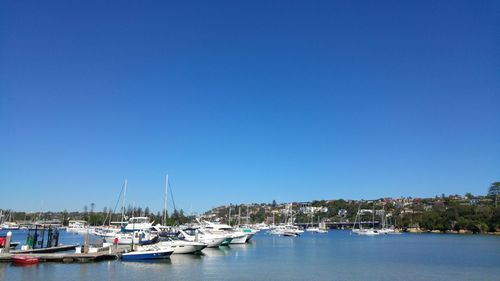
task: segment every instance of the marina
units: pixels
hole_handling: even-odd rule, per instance
[[[500,281],[500,114],[499,51],[500,1],[261,1],[71,1],[0,1],[0,68],[0,281],[165,281],[387,281]]]

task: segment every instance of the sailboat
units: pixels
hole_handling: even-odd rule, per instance
[[[310,221],[311,226],[306,227],[305,231],[310,232],[316,233],[319,232],[319,227],[314,227],[313,224],[313,220],[314,214],[312,213],[311,212]]]
[[[361,203],[360,203],[353,227],[352,232],[353,233],[360,235],[368,236],[372,236],[381,235],[378,231],[374,229],[374,213],[375,213],[374,209],[374,205],[373,204],[372,217],[372,228],[368,229],[362,229],[361,218],[362,213],[361,208]],[[356,222],[358,222],[359,228],[360,229],[356,229]],[[360,221],[356,221],[358,220],[358,217]]]
[[[380,234],[374,227],[374,222],[375,208],[374,210],[375,203],[373,203],[372,216],[372,227],[369,229],[365,229],[362,231],[358,232],[358,235],[362,235],[373,236],[380,235]]]

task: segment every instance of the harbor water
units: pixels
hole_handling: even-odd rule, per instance
[[[204,249],[202,255],[174,255],[168,260],[157,262],[123,262],[118,260],[83,264],[40,263],[34,266],[20,267],[7,263],[0,263],[0,280],[16,281],[25,280],[115,280],[119,281],[140,280],[327,280],[500,280],[500,237],[480,235],[428,234],[408,234],[367,237],[352,235],[350,231],[332,230],[328,234],[305,233],[299,237],[278,237],[260,233],[253,237],[251,243],[243,245],[233,245],[216,249]],[[82,243],[84,237],[61,231],[61,242],[67,244]],[[14,241],[24,241],[26,232],[22,231],[14,231]]]

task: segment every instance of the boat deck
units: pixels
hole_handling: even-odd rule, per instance
[[[75,262],[82,263],[92,262],[106,260],[111,260],[116,259],[119,255],[112,253],[106,253],[103,252],[99,253],[77,254],[73,253],[67,254],[63,254],[43,253],[29,254],[29,256],[33,256],[39,258],[39,262],[56,262],[71,263]],[[0,262],[12,262],[12,256],[20,254],[4,253],[0,255]]]
[[[25,250],[11,250],[10,253],[15,254],[19,254],[38,253],[52,253],[73,250],[80,246],[81,245],[76,244],[74,245],[63,245],[54,247],[46,248],[40,248]]]

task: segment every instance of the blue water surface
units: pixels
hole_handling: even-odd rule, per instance
[[[500,280],[500,237],[480,235],[428,234],[409,234],[366,237],[353,235],[348,231],[332,230],[326,234],[305,233],[300,237],[276,237],[261,233],[254,236],[251,243],[244,245],[233,245],[216,249],[203,249],[203,255],[173,255],[170,260],[158,262],[133,262],[111,261],[83,264],[42,263],[29,267],[19,267],[6,263],[0,263],[0,280],[16,281],[21,280],[115,280],[119,281],[136,280],[332,280],[464,280]],[[83,236],[61,232],[61,242],[67,244],[82,242]],[[25,240],[26,232],[14,232],[14,240],[21,241]]]

